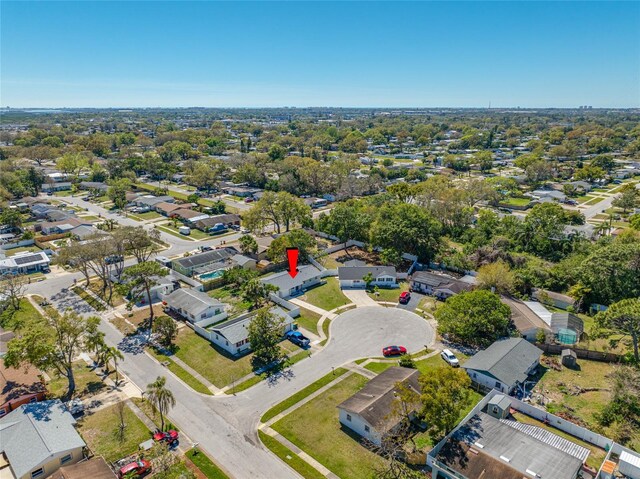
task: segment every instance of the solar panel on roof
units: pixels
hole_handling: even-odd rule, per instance
[[[15,262],[17,265],[21,265],[29,263],[36,261],[40,259],[40,255],[35,254],[35,255],[16,257],[13,258]]]

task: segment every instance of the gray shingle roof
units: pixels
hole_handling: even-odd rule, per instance
[[[306,265],[298,267],[298,274],[293,278],[286,272],[276,273],[260,280],[261,282],[274,285],[282,291],[287,292],[291,289],[297,286],[301,286],[303,282],[314,278],[320,275],[321,271],[312,265]]]
[[[240,342],[248,338],[248,326],[256,315],[252,315],[247,317],[241,317],[229,320],[215,326],[212,330],[224,337],[232,344]],[[271,313],[283,319],[285,325],[293,323],[293,319],[282,309],[278,307],[274,307],[270,309]]]
[[[513,386],[518,382],[522,382],[526,380],[527,376],[526,372],[534,362],[540,358],[542,351],[524,339],[520,338],[510,338],[504,340],[496,341],[488,348],[477,353],[466,362],[462,367],[468,370],[470,369],[487,373],[509,386]]]
[[[230,258],[239,252],[236,249],[228,247],[196,254],[186,257],[172,260],[184,268],[194,268],[213,263],[222,262]]]
[[[76,421],[59,400],[53,400],[23,405],[0,419],[0,452],[4,452],[16,477],[21,477],[52,457],[63,452],[82,447],[86,445],[74,427]]]
[[[381,433],[385,433],[398,423],[391,416],[395,397],[396,383],[401,382],[405,383],[416,392],[420,391],[418,380],[420,374],[418,370],[400,367],[391,367],[369,381],[362,389],[336,407],[352,413],[358,414]]]
[[[338,272],[339,280],[362,280],[364,276],[370,273],[372,274],[374,279],[382,275],[388,275],[393,277],[397,276],[395,267],[391,266],[351,266],[349,267],[339,267]]]
[[[203,292],[197,291],[193,289],[177,289],[167,296],[165,300],[169,306],[186,311],[196,316],[212,306],[224,306],[224,304]]]

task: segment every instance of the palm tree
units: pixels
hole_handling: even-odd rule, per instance
[[[161,430],[164,430],[164,416],[176,403],[173,393],[169,389],[165,387],[166,383],[166,377],[160,375],[153,383],[147,385],[146,394],[147,399],[150,403],[155,411],[156,411],[160,414],[161,424]]]
[[[106,372],[108,375],[109,371],[109,361],[112,361],[114,366],[114,370],[116,374],[116,379],[115,381],[116,387],[119,383],[118,364],[118,360],[123,360],[124,357],[121,351],[114,346],[105,348],[103,359],[104,357]]]

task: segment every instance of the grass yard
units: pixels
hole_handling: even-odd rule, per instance
[[[295,319],[299,326],[312,333],[317,335],[317,326],[318,322],[321,317],[322,316],[312,311],[308,310],[304,308],[300,308],[300,316]]]
[[[383,459],[361,445],[357,437],[341,427],[336,406],[362,388],[366,384],[367,379],[357,374],[353,374],[282,419],[275,423],[272,427],[293,443],[340,477],[355,479],[370,479],[375,477],[375,468],[383,464]]]
[[[42,317],[38,311],[27,298],[21,298],[19,309],[15,310],[10,306],[0,313],[0,326],[10,331],[17,329],[23,324],[25,320],[35,317],[42,318]]]
[[[261,422],[266,422],[270,419],[276,416],[295,404],[301,401],[326,385],[330,383],[348,371],[347,369],[339,368],[333,372],[326,375],[273,407],[263,414],[261,418]]]
[[[140,443],[150,438],[151,434],[145,425],[131,410],[127,405],[124,409],[124,421],[126,426],[122,442],[117,431],[120,421],[118,411],[118,405],[112,405],[82,419],[78,424],[78,429],[81,435],[91,450],[96,455],[102,455],[107,462],[112,462],[136,452]]]
[[[155,225],[156,228],[164,232],[172,235],[177,237],[192,241],[197,241],[194,239],[189,237],[189,235],[183,235],[179,233],[175,230],[164,226]]]
[[[85,361],[81,360],[73,362],[73,369],[76,386],[74,397],[83,397],[93,395],[102,391],[107,386],[102,380]],[[48,389],[52,396],[59,398],[63,397],[67,391],[68,383],[66,378],[58,375],[56,371],[49,371],[49,375],[52,379],[48,384]],[[109,376],[115,379],[115,372],[111,372]]]
[[[589,205],[594,205],[604,200],[606,198],[602,197],[596,197],[592,199],[584,203],[584,204]]]
[[[575,199],[579,204],[583,204],[595,198],[591,195],[584,195],[582,196],[576,197]]]
[[[43,251],[41,249],[34,245],[33,246],[29,246],[13,248],[12,249],[4,250],[4,252],[8,258],[16,255],[20,253],[30,252],[34,253]]]
[[[89,289],[95,294],[101,298],[106,302],[109,293],[108,292],[108,288],[103,297],[102,292],[102,287],[103,285],[102,280],[98,279],[90,282],[89,285]],[[110,304],[115,307],[120,305],[125,304],[126,301],[124,297],[118,293],[114,287],[113,293],[112,295]]]
[[[209,479],[229,479],[227,475],[212,461],[209,458],[206,454],[201,451],[197,451],[192,448],[185,455],[205,476]]]
[[[373,299],[377,301],[386,302],[390,302],[397,303],[400,295],[403,291],[408,291],[409,287],[409,283],[405,281],[398,282],[399,288],[388,289],[386,288],[378,288],[378,295],[376,295],[372,292],[368,291],[367,294]]]
[[[503,205],[522,207],[529,205],[531,203],[531,199],[527,198],[516,198],[510,197],[500,202],[500,204],[505,204]]]
[[[308,291],[300,298],[318,307],[329,311],[340,306],[350,303],[349,299],[345,296],[340,289],[338,280],[333,277],[329,277],[325,284],[313,288]]]
[[[167,368],[190,387],[196,391],[204,394],[211,395],[212,393],[209,389],[196,378],[174,361],[173,361],[171,357],[165,356],[157,352],[153,348],[149,348],[146,350],[161,363],[168,362]]]
[[[206,294],[220,301],[231,306],[231,310],[228,311],[230,317],[247,311],[252,305],[250,301],[245,300],[240,296],[238,294],[237,289],[230,285],[227,285],[211,290]]]
[[[262,431],[258,431],[261,442],[272,452],[306,479],[323,479],[326,477],[299,457],[292,451],[273,438]]]
[[[107,308],[99,301],[95,298],[89,294],[80,286],[75,286],[77,287],[72,288],[72,291],[79,296],[88,304],[97,311],[103,311]]]

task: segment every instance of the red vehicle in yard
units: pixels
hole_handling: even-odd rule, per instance
[[[141,460],[132,462],[124,466],[119,469],[119,477],[122,478],[129,474],[134,473],[138,476],[143,476],[150,472],[152,468],[151,464],[148,460],[142,459]]]
[[[384,357],[392,356],[403,355],[407,353],[407,349],[405,347],[401,346],[390,346],[383,348],[382,352]]]
[[[177,441],[179,437],[178,431],[174,430],[170,430],[166,432],[160,431],[156,432],[153,436],[153,439],[158,442],[165,442],[171,444]]]
[[[403,304],[407,304],[410,300],[411,299],[411,295],[409,291],[406,291],[401,293],[399,299],[399,303]]]

